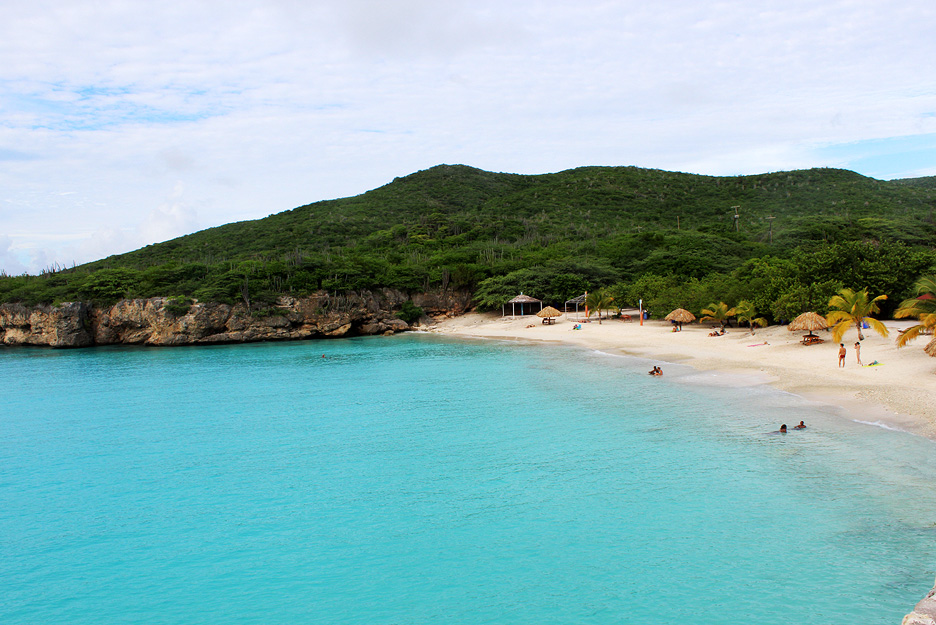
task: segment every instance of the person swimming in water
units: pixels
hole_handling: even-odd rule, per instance
[[[793,427],[795,428],[792,428],[798,430],[805,429],[806,429],[807,426],[805,425],[804,421],[801,420],[799,424]]]
[[[783,424],[780,426],[779,433],[786,434],[787,432],[787,428],[786,424]]]

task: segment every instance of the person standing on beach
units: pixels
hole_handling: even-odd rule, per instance
[[[846,349],[843,343],[840,343],[840,348],[838,353],[839,359],[839,367],[844,367],[845,365]]]
[[[862,367],[862,363],[860,357],[860,341],[857,341],[854,346],[856,352],[857,364]]]

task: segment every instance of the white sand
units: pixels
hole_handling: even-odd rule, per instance
[[[666,371],[666,363],[686,364],[699,370],[746,374],[744,378],[728,378],[737,384],[768,383],[779,389],[816,401],[843,407],[853,418],[885,424],[936,439],[936,359],[926,355],[922,349],[930,337],[922,337],[898,350],[895,341],[897,330],[913,324],[905,321],[886,321],[891,336],[885,338],[865,329],[861,351],[862,363],[880,362],[881,366],[859,366],[856,361],[854,345],[858,333],[852,328],[842,338],[848,351],[845,368],[837,367],[838,344],[832,342],[831,332],[821,331],[817,333],[826,343],[804,347],[799,341],[806,332],[790,332],[784,327],[757,328],[753,337],[747,329],[730,328],[725,336],[708,337],[712,324],[685,324],[682,332],[672,332],[669,322],[645,321],[643,327],[636,321],[605,320],[582,323],[580,330],[573,330],[574,320],[563,316],[552,325],[544,326],[536,316],[505,318],[498,313],[470,313],[456,318],[442,320],[431,331],[454,336],[562,342],[604,351],[653,359]]]

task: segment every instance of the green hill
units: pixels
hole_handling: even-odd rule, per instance
[[[731,274],[757,259],[814,260],[822,250],[839,249],[838,256],[883,255],[886,259],[910,253],[922,272],[930,266],[935,232],[936,186],[934,177],[886,182],[838,169],[816,169],[747,176],[717,177],[626,167],[585,167],[542,176],[492,173],[465,166],[442,165],[401,178],[355,197],[313,203],[257,220],[228,224],[60,272],[0,279],[0,301],[35,303],[80,299],[105,302],[124,297],[173,296],[232,302],[248,294],[253,303],[271,302],[280,294],[303,295],[317,290],[338,291],[391,287],[407,291],[456,288],[477,291],[480,303],[490,305],[504,292],[524,287],[541,290],[538,296],[557,301],[586,289],[617,284],[620,298],[641,276],[658,276],[685,284]],[[918,271],[901,265],[896,271]]]

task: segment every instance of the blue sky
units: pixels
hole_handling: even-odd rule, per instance
[[[872,1],[787,2],[667,0],[650,5],[633,1],[345,0],[177,1],[106,0],[94,3],[36,0],[0,3],[0,269],[11,274],[85,262],[231,221],[259,218],[317,200],[354,195],[438,163],[462,163],[494,171],[544,173],[585,165],[631,165],[717,175],[730,175],[824,166],[848,168],[879,179],[936,175],[936,78],[931,70],[936,53],[936,4],[917,0],[895,3]]]

